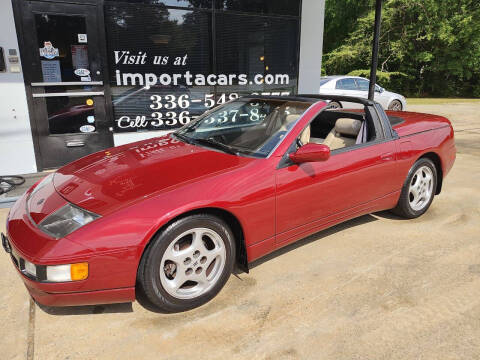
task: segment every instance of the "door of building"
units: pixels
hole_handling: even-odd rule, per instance
[[[104,85],[99,30],[96,7],[92,5],[83,5],[34,1],[25,1],[22,6],[23,64],[25,79],[31,101],[32,132],[36,143],[37,163],[42,169],[55,168],[91,153],[113,145],[113,139],[107,119],[104,92]]]

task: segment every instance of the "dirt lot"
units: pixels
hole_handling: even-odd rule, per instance
[[[0,346],[2,359],[21,359],[27,357],[38,359],[111,359],[152,357],[156,359],[403,359],[480,359],[480,191],[478,187],[480,176],[480,102],[419,104],[415,102],[408,110],[440,114],[448,117],[454,122],[458,152],[457,162],[445,182],[442,194],[436,198],[427,214],[413,221],[405,221],[384,213],[365,216],[317,234],[256,264],[249,275],[232,276],[225,288],[216,299],[199,309],[178,315],[163,315],[149,312],[135,302],[132,307],[125,305],[43,310],[36,306],[30,307],[26,291],[6,256],[0,256],[1,317]],[[0,230],[4,229],[6,210],[0,210]]]

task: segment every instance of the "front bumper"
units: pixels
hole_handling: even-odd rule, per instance
[[[135,287],[102,290],[83,292],[61,293],[51,293],[43,291],[38,288],[38,284],[28,279],[24,279],[25,286],[32,297],[39,303],[46,306],[78,306],[104,304],[118,303],[131,302],[135,301]]]
[[[135,278],[136,270],[131,275],[132,269],[120,265],[125,258],[130,258],[134,255],[131,249],[119,249],[102,252],[95,251],[84,245],[65,238],[58,240],[51,238],[39,230],[32,222],[27,213],[26,206],[27,192],[12,208],[7,219],[7,234],[2,237],[2,245],[11,258],[13,263],[31,296],[40,304],[51,306],[67,306],[130,302],[135,300],[135,291],[133,278]],[[89,262],[89,277],[85,280],[65,282],[47,282],[43,276],[33,277],[25,271],[25,260],[37,265],[37,269],[41,269],[48,265],[57,265],[84,262]]]

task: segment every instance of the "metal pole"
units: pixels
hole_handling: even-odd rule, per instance
[[[374,100],[375,87],[376,81],[376,73],[378,65],[378,53],[380,33],[381,18],[382,4],[382,0],[376,0],[375,20],[374,31],[373,47],[372,52],[372,59],[370,76],[370,80],[368,97],[370,100]]]

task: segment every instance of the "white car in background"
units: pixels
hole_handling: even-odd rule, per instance
[[[351,76],[327,76],[325,77],[321,77],[320,82],[319,94],[332,95],[340,95],[364,98],[368,98],[369,80],[361,77]],[[382,105],[385,110],[404,111],[406,110],[406,101],[405,97],[399,94],[388,91],[376,84],[375,87],[375,91],[374,100]],[[348,108],[357,108],[359,104],[342,102],[342,103],[332,101],[331,106],[339,108],[343,107]]]

